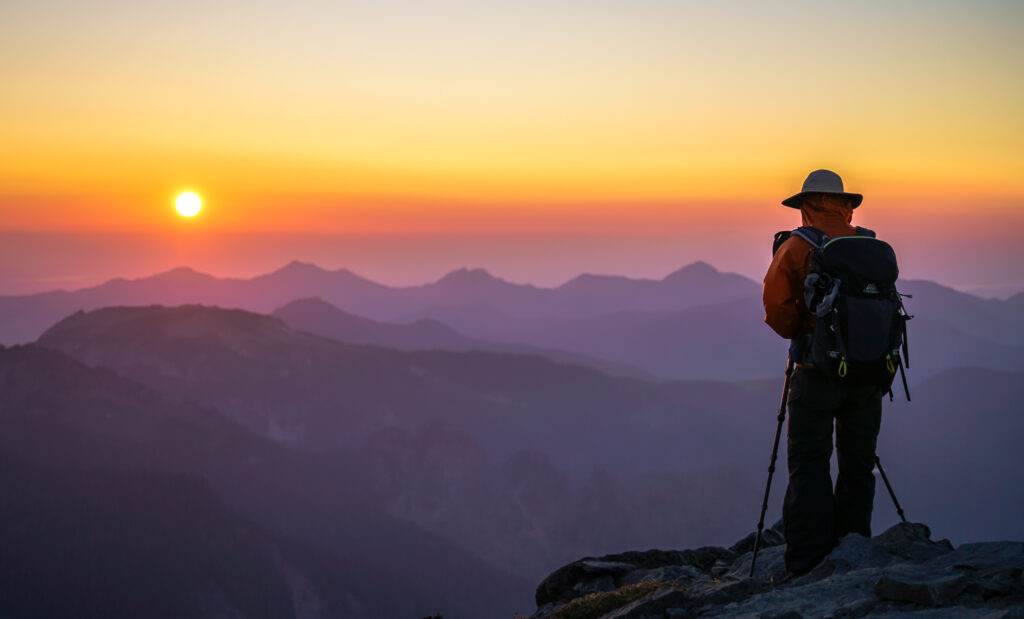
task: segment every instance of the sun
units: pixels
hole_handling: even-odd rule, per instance
[[[201,206],[201,200],[199,196],[192,192],[186,192],[178,196],[175,203],[176,209],[181,216],[188,217],[192,217],[199,213]]]

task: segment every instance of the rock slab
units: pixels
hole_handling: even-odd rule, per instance
[[[749,575],[754,536],[748,536],[729,548],[712,547],[675,551],[654,550],[584,558],[553,572],[536,588],[537,611],[531,619],[557,618],[561,607],[574,599],[648,581],[664,582],[666,586],[603,615],[602,619],[717,617],[741,619],[793,619],[805,617],[973,617],[991,619],[1024,619],[1024,542],[965,544],[956,549],[946,540],[933,541],[927,525],[903,522],[870,539],[856,534],[848,535],[812,572],[800,577],[787,576],[783,561],[784,540],[775,530],[763,536],[753,579]]]

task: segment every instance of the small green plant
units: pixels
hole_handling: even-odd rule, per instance
[[[612,592],[597,592],[574,600],[560,607],[554,614],[554,619],[594,619],[658,590],[675,586],[671,583],[660,581],[645,581],[632,585],[626,585]]]

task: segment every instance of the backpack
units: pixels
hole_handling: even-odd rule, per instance
[[[812,247],[811,269],[804,282],[804,298],[807,308],[816,319],[813,333],[795,337],[791,344],[790,355],[794,361],[823,373],[838,383],[857,386],[877,385],[887,389],[892,399],[891,384],[899,368],[907,400],[911,399],[903,367],[910,368],[906,324],[912,317],[907,314],[895,285],[899,272],[895,254],[890,244],[876,238],[873,231],[858,227],[856,235],[830,238],[817,228],[805,226],[789,232],[781,232],[776,235],[774,251],[792,234],[805,239]]]

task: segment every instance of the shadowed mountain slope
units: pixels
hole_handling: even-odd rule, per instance
[[[485,321],[471,321],[466,330],[474,336],[494,341],[519,342],[571,351],[587,356],[631,365],[663,378],[688,378],[701,380],[743,380],[769,377],[781,373],[780,364],[784,367],[787,344],[764,323],[764,313],[760,297],[748,297],[740,300],[670,312],[645,312],[627,311],[597,316],[512,319],[506,317]],[[1024,346],[1012,344],[1013,338],[989,339],[977,334],[984,330],[977,324],[985,315],[977,315],[968,322],[953,323],[940,317],[948,314],[956,317],[961,310],[947,312],[943,306],[927,305],[916,296],[906,303],[916,318],[908,324],[911,358],[910,380],[919,381],[954,367],[971,365],[1010,370],[1024,370]],[[459,317],[446,315],[439,311],[431,316],[458,326]],[[1012,329],[1005,321],[985,328]]]
[[[444,350],[467,351],[471,350],[539,355],[557,362],[574,364],[597,369],[613,376],[652,379],[651,375],[635,367],[602,360],[575,353],[547,349],[510,342],[492,342],[467,337],[434,319],[421,318],[410,324],[381,322],[347,313],[318,298],[296,300],[272,313],[293,329],[307,332],[350,344],[361,344],[401,350]]]
[[[497,565],[534,580],[561,564],[585,553],[610,552],[626,544],[640,548],[667,544],[698,544],[737,536],[749,527],[749,515],[744,512],[750,497],[755,496],[762,481],[736,466],[685,472],[666,471],[639,475],[624,475],[598,468],[579,479],[557,468],[546,455],[536,451],[521,451],[500,462],[491,458],[469,435],[436,423],[414,432],[395,429],[382,431],[370,437],[360,450],[375,488],[386,501],[389,513],[415,522]]]
[[[899,282],[900,292],[914,296],[904,301],[911,314],[919,314],[948,323],[963,332],[994,343],[1016,346],[1024,346],[1024,312],[1020,311],[1020,300],[1014,298],[1004,301],[993,299],[984,299],[924,280],[908,280]]]
[[[256,616],[295,617],[313,605],[332,615],[359,616],[358,609],[348,606],[337,575],[306,559],[314,554],[276,539],[227,510],[202,478],[133,471],[86,471],[45,468],[0,455],[0,484],[5,494],[0,509],[0,579],[4,593],[0,598],[0,615],[29,617],[191,617]]]
[[[403,350],[427,350],[434,349],[463,350],[482,347],[483,344],[465,336],[437,321],[425,318],[409,324],[385,323],[345,312],[318,298],[308,298],[294,301],[274,311],[272,315],[282,320],[291,328],[320,335],[351,344],[363,344]]]
[[[115,475],[142,469],[159,474],[202,476],[223,500],[225,506],[270,531],[316,548],[326,556],[322,598],[345,601],[345,608],[363,608],[369,617],[407,616],[441,610],[455,615],[488,616],[497,607],[518,607],[525,584],[415,526],[387,515],[356,460],[342,454],[302,454],[255,435],[208,408],[177,402],[108,370],[89,368],[59,352],[34,346],[0,349],[0,450],[31,462],[60,469],[108,471]]]
[[[362,478],[372,485],[388,513],[416,523],[459,544],[471,543],[480,558],[525,573],[563,559],[569,552],[611,552],[624,544],[662,547],[687,539],[671,525],[720,537],[744,518],[743,503],[749,502],[748,527],[756,518],[781,380],[741,384],[689,381],[650,383],[612,378],[594,371],[529,356],[455,352],[403,352],[340,343],[292,331],[274,318],[204,307],[111,309],[71,317],[44,340],[99,364],[150,379],[171,399],[229,402],[262,387],[289,395],[275,402],[261,395],[236,410],[242,417],[279,414],[281,402],[292,402],[292,419],[326,417],[316,435],[318,440],[354,440]],[[910,517],[932,520],[932,512],[943,512],[941,533],[952,538],[978,529],[1013,537],[1024,517],[1012,488],[1023,463],[1011,439],[1019,434],[1014,405],[1022,399],[1020,374],[954,369],[915,389],[913,403],[885,404],[880,455]],[[374,401],[389,393],[388,412],[377,409],[367,434],[355,441],[345,423],[359,415],[361,407],[348,408],[349,400]],[[896,520],[879,485],[875,522],[879,529]],[[729,504],[731,519],[701,524],[711,513],[704,504]],[[465,433],[435,432],[429,426],[437,420]],[[339,480],[352,470],[336,463],[331,470]],[[315,523],[317,537],[330,533],[327,523]],[[731,463],[739,475],[708,474],[709,470],[727,471]],[[691,476],[657,473],[659,468],[690,472]],[[782,492],[778,489],[770,509],[775,512]],[[528,549],[542,556],[538,562],[525,555]],[[953,493],[949,481],[963,479]]]
[[[630,472],[671,468],[680,463],[680,453],[689,465],[702,466],[720,462],[724,452],[701,437],[729,435],[738,445],[754,439],[744,427],[747,411],[764,396],[734,386],[712,383],[661,383],[615,378],[587,368],[555,363],[536,356],[474,352],[421,351],[409,352],[347,344],[290,330],[275,318],[205,307],[187,306],[176,308],[111,308],[72,316],[51,328],[38,343],[61,350],[91,365],[108,367],[171,396],[212,406],[262,435],[284,442],[320,450],[354,445],[371,432],[390,427],[413,428],[438,420],[469,432],[493,456],[502,458],[522,449],[537,449],[548,455],[561,468],[582,473],[597,465]],[[722,408],[721,402],[701,395],[708,390],[721,392],[728,399],[748,402],[748,407]],[[635,455],[625,462],[615,455],[624,449]]]
[[[528,586],[503,574],[510,570],[533,579],[585,549],[615,547],[625,539],[647,544],[667,539],[684,542],[738,528],[734,518],[707,523],[702,501],[713,494],[726,515],[744,491],[733,483],[738,477],[750,491],[749,479],[733,472],[625,477],[601,471],[576,481],[537,452],[515,454],[498,463],[463,433],[434,426],[414,433],[390,429],[371,436],[356,452],[345,455],[300,455],[253,436],[209,410],[174,402],[112,372],[86,368],[56,351],[30,346],[0,351],[0,388],[3,394],[0,447],[71,472],[80,469],[120,472],[139,469],[206,477],[231,509],[285,534],[344,562],[327,570],[324,578],[342,600],[352,599],[372,609],[386,609],[370,616],[406,615],[430,608],[471,616],[490,616],[495,609],[524,610]],[[412,526],[402,525],[390,516],[413,522],[501,569],[483,568],[464,557]],[[451,592],[478,577],[488,579],[488,585],[474,584],[480,595]],[[389,605],[378,598],[399,587],[404,594]],[[404,589],[409,578],[430,590]],[[713,490],[716,481],[730,489]],[[668,453],[685,460],[687,453]]]
[[[1024,373],[996,371],[982,368],[958,368],[938,375],[912,389],[913,401],[888,403],[879,439],[879,452],[908,517],[930,521],[934,529],[958,542],[973,540],[1024,539],[1024,495],[1020,491],[1024,458],[1018,439],[1024,432]],[[875,503],[880,507],[878,518],[897,518],[880,485]]]

